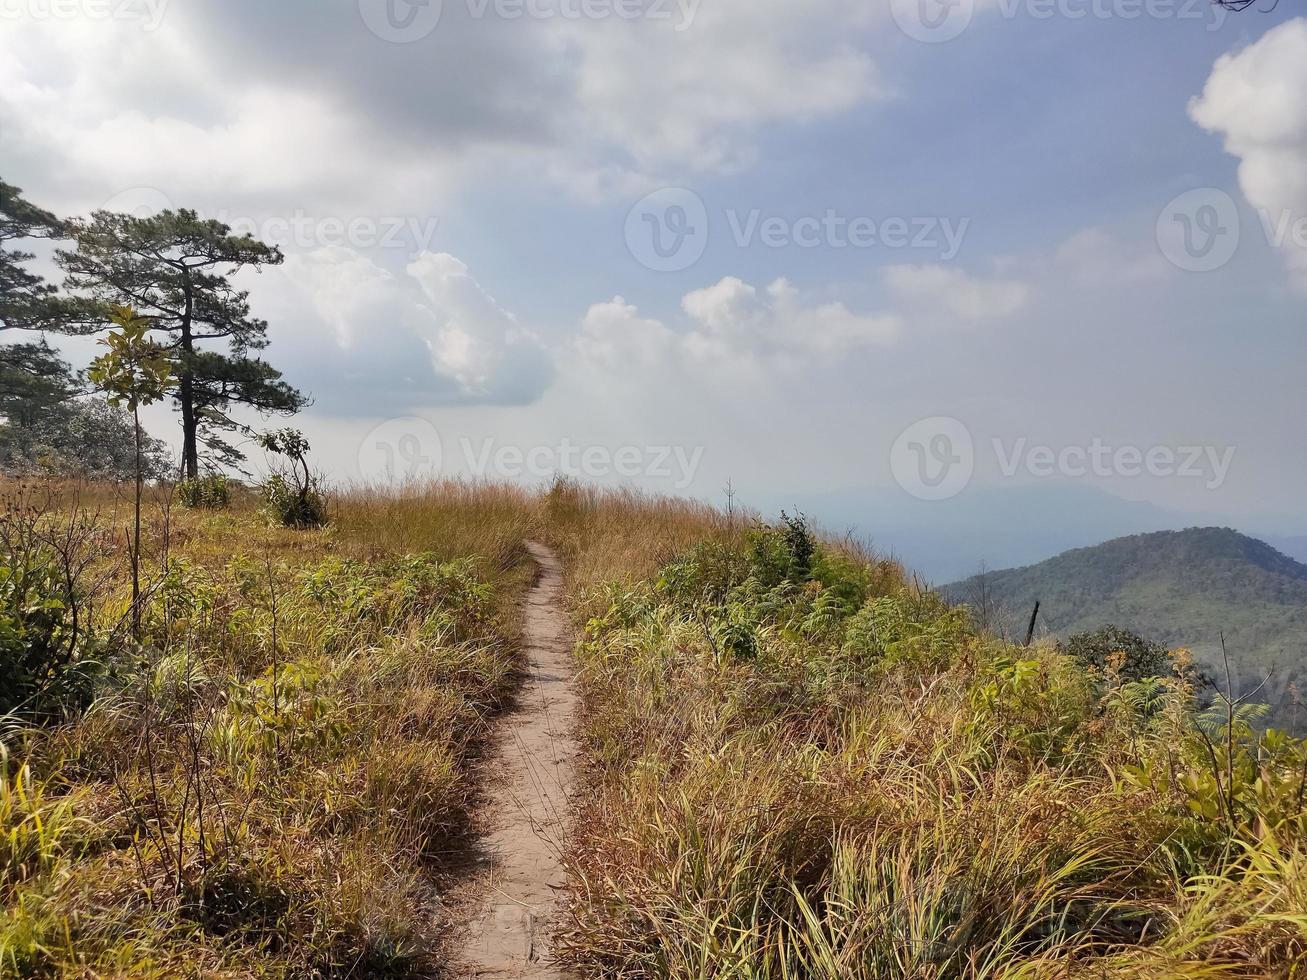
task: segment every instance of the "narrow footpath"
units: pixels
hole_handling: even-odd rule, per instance
[[[486,856],[485,883],[478,904],[471,909],[469,926],[457,959],[471,977],[546,980],[564,980],[568,976],[553,965],[548,942],[563,883],[561,851],[569,829],[568,794],[573,780],[577,750],[571,731],[577,703],[569,623],[561,603],[563,590],[562,567],[556,555],[544,545],[527,541],[527,547],[538,566],[538,578],[525,600],[523,639],[528,672],[515,710],[504,716],[489,761],[489,831],[482,842]]]

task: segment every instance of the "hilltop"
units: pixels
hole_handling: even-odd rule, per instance
[[[1171,646],[1191,648],[1202,662],[1216,663],[1222,632],[1234,662],[1245,675],[1276,666],[1278,675],[1268,687],[1272,703],[1285,700],[1289,683],[1307,667],[1307,567],[1263,542],[1228,528],[1209,527],[1126,536],[1092,547],[1076,549],[1025,568],[985,572],[943,588],[948,598],[970,604],[996,628],[1014,637],[1021,632],[1036,600],[1041,602],[1041,629],[1062,637],[1109,623],[1125,627]]]

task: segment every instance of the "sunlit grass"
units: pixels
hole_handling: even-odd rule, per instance
[[[327,528],[293,532],[270,522],[253,493],[237,488],[227,510],[185,510],[152,489],[143,544],[150,597],[139,648],[125,637],[127,497],[120,488],[66,486],[42,504],[52,525],[81,514],[95,618],[114,645],[88,651],[95,699],[64,718],[0,725],[0,974],[78,976],[430,976],[443,970],[448,890],[479,794],[479,744],[517,684],[516,610],[534,571],[521,542],[544,539],[564,556],[584,698],[581,796],[567,860],[572,888],[561,947],[584,976],[701,978],[1293,977],[1307,975],[1306,748],[1199,712],[1186,676],[1146,684],[1087,670],[1049,645],[1020,650],[974,630],[965,615],[925,595],[900,567],[846,541],[816,540],[792,524],[761,530],[751,515],[726,516],[701,504],[559,482],[541,494],[495,484],[439,483],[335,490]]]
[[[1111,673],[1095,677],[1048,645],[1025,651],[976,633],[946,607],[928,600],[893,567],[862,554],[865,572],[822,559],[800,575],[775,564],[785,528],[757,540],[697,547],[658,570],[641,560],[583,611],[589,620],[579,654],[586,697],[585,745],[592,763],[570,864],[575,900],[563,944],[584,975],[654,978],[897,978],[1299,976],[1307,969],[1307,898],[1302,885],[1306,750],[1290,740],[1239,734],[1237,744],[1256,742],[1257,761],[1240,757],[1235,822],[1212,799],[1215,787],[1185,678],[1153,685],[1148,695]]]

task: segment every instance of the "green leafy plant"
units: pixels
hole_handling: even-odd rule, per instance
[[[921,669],[943,669],[961,651],[970,628],[965,608],[950,606],[935,594],[905,588],[892,595],[873,598],[850,620],[845,635],[844,652],[866,662],[890,667],[909,666]]]
[[[184,506],[193,509],[225,509],[231,504],[230,479],[223,474],[210,474],[199,478],[183,480],[177,484],[176,490],[179,499]]]
[[[76,670],[83,644],[75,620],[77,597],[73,595],[50,554],[36,553],[0,565],[0,686],[0,714],[15,713],[40,716],[61,712],[75,702],[84,702],[88,688],[86,672]]]
[[[111,404],[131,410],[134,427],[135,463],[134,527],[131,552],[132,564],[132,618],[134,635],[139,637],[141,612],[140,567],[141,504],[144,473],[143,452],[143,432],[140,421],[140,408],[162,400],[176,387],[173,361],[167,349],[147,336],[153,326],[147,318],[138,316],[131,307],[120,306],[112,308],[110,320],[117,328],[99,342],[109,350],[94,360],[88,372],[89,379],[105,393]]]
[[[1075,634],[1065,644],[1064,651],[1085,666],[1101,671],[1116,670],[1126,680],[1137,681],[1152,677],[1164,677],[1175,673],[1166,646],[1151,641],[1129,630],[1109,625],[1098,630]]]
[[[266,451],[287,458],[289,465],[271,475],[264,483],[265,498],[272,513],[280,523],[287,527],[306,529],[321,527],[327,523],[327,502],[317,480],[312,475],[306,458],[311,446],[300,431],[289,428],[260,435],[258,442]]]

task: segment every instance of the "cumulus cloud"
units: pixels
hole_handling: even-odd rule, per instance
[[[472,278],[466,265],[450,254],[424,252],[398,277],[356,252],[343,248],[328,248],[290,257],[283,269],[264,274],[271,283],[256,285],[256,302],[267,304],[279,361],[286,365],[292,380],[313,391],[321,408],[334,413],[372,415],[424,406],[471,404],[520,405],[536,401],[554,377],[552,359],[537,336],[500,305]]]
[[[1227,54],[1217,59],[1201,95],[1190,101],[1190,117],[1205,130],[1223,135],[1226,150],[1240,159],[1239,184],[1250,203],[1260,211],[1265,228],[1283,249],[1296,281],[1307,289],[1307,243],[1282,234],[1307,219],[1307,98],[1307,19],[1297,18],[1270,30],[1261,39],[1236,53]]]
[[[1011,279],[986,278],[972,275],[960,269],[935,264],[889,266],[884,273],[887,286],[900,302],[925,314],[939,314],[971,322],[1000,318],[1012,315],[1024,307],[1030,296],[1030,288],[1023,282]]]
[[[728,365],[745,371],[774,368],[789,369],[826,361],[851,352],[890,346],[902,335],[902,321],[895,315],[867,315],[854,313],[842,303],[804,305],[794,285],[781,278],[762,290],[736,277],[728,277],[713,285],[684,295],[681,305],[687,321],[683,329],[674,330],[660,321],[642,316],[638,309],[621,298],[593,305],[582,320],[576,342],[579,353],[590,362],[608,367],[665,366],[719,370]]]
[[[1102,227],[1090,227],[1075,233],[1058,247],[1053,256],[1052,270],[1054,274],[1075,286],[1116,288],[1128,284],[1145,284],[1159,281],[1174,273],[1176,269],[1158,252],[1155,242],[1122,241]]]
[[[107,196],[128,187],[151,186],[187,202],[212,194],[231,207],[237,195],[307,205],[322,199],[344,207],[366,187],[370,204],[411,208],[496,169],[523,166],[588,198],[619,194],[686,172],[735,170],[752,159],[758,128],[842,112],[882,94],[874,63],[852,40],[871,27],[862,3],[832,0],[819,18],[785,0],[693,0],[657,5],[669,18],[527,17],[507,23],[496,4],[446,3],[437,29],[415,44],[391,44],[369,32],[356,3],[313,0],[192,0],[169,6],[154,31],[133,20],[6,19],[0,38],[0,120],[13,179],[33,172],[63,193]]]
[[[577,122],[625,154],[635,168],[654,173],[668,167],[703,171],[736,170],[752,162],[755,150],[751,136],[761,124],[812,119],[838,113],[887,95],[873,60],[854,43],[874,26],[871,5],[854,0],[833,0],[823,5],[820,17],[791,0],[707,0],[684,5],[682,22],[636,24],[612,21],[567,26],[565,35],[576,54]]]
[[[225,76],[214,62],[216,50],[188,33],[179,17],[172,16],[154,33],[145,33],[133,22],[84,23],[8,21],[0,38],[0,131],[4,131],[10,179],[34,175],[45,187],[44,199],[57,208],[87,210],[129,187],[154,187],[175,200],[238,207],[249,201],[274,198],[284,207],[348,200],[369,174],[386,173],[388,187],[400,181],[407,192],[414,188],[401,158],[386,158],[387,143],[366,138],[357,121],[323,90],[272,83],[254,73]],[[429,172],[439,172],[438,161],[432,160]]]

